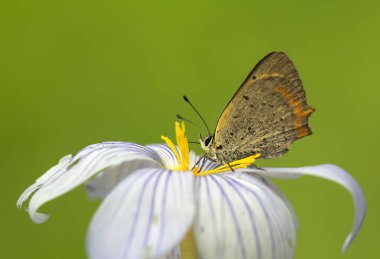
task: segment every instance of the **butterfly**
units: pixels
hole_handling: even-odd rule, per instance
[[[284,52],[272,52],[265,56],[253,69],[231,99],[218,119],[214,134],[199,140],[207,158],[223,163],[227,163],[253,155],[260,154],[260,158],[269,159],[278,157],[287,152],[291,143],[312,133],[308,123],[308,118],[315,110],[308,105],[306,99],[301,80],[293,63]]]

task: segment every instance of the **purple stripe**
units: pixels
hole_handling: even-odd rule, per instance
[[[50,178],[45,181],[41,186],[42,187],[47,184],[51,184],[58,179],[64,174],[66,174],[71,171],[71,169],[80,165],[84,160],[88,156],[97,151],[101,151],[103,149],[111,149],[111,147],[105,147],[103,143],[99,144],[96,144],[86,147],[80,151],[73,157],[70,160],[67,165],[63,168],[57,169],[57,171],[52,174]],[[160,161],[161,161],[157,155],[154,156],[152,155],[154,151],[146,147],[127,142],[117,142],[120,147],[127,148],[131,148],[125,151],[134,151],[142,152],[143,156],[144,155],[152,154],[149,157],[154,158],[154,157]],[[74,163],[76,163],[79,159],[79,161],[74,167],[67,169],[69,167]],[[116,142],[112,142],[113,144],[112,148],[115,148]],[[84,154],[83,153],[88,150],[88,152]],[[83,173],[80,175],[85,176]],[[101,145],[103,147],[97,147]],[[102,154],[102,151],[98,156]],[[88,166],[86,171],[88,172]],[[110,142],[104,142],[107,143],[112,143]],[[120,150],[114,151],[119,152]],[[94,158],[91,160],[95,160]]]
[[[107,152],[99,152],[89,163],[86,167],[84,171],[85,171],[87,175],[90,172],[95,170],[95,169],[100,167],[99,165],[103,164],[103,163],[111,157],[116,154],[120,154],[123,150],[114,149],[112,150],[107,150]],[[132,155],[131,153],[130,155]],[[133,155],[135,155],[134,153]]]
[[[210,189],[209,182],[208,184],[209,177],[202,177],[200,178],[201,180],[204,179],[205,181],[205,183],[207,195],[207,199],[211,213],[212,219],[213,229],[215,230],[217,229],[216,222],[216,213],[214,208],[213,203],[211,199],[211,194],[212,196]],[[216,232],[217,231],[214,231],[215,235],[214,237],[216,241],[217,239],[218,241],[218,236]]]
[[[160,219],[162,223],[161,225],[160,223],[160,227],[158,239],[156,250],[161,246],[162,237],[164,236],[165,226],[165,216],[166,206],[168,191],[168,187],[169,179],[173,176],[171,172],[167,172],[167,176],[166,177],[164,186],[163,191],[163,197],[161,203],[161,209],[162,207]]]
[[[224,191],[222,187],[216,178],[217,176],[210,175],[210,177],[216,184],[218,186],[221,193],[228,206],[230,212],[232,217],[238,239],[238,243],[241,244],[243,243],[243,239],[240,227],[238,223],[237,216],[233,206],[232,207],[232,203],[229,198]],[[240,246],[242,254],[242,257],[245,258],[247,257],[246,253],[245,248],[244,246]]]
[[[152,180],[154,180],[154,177],[159,178],[159,175],[161,174],[152,173],[159,170],[156,170],[151,172],[152,176],[145,175],[143,175],[147,177],[144,182],[139,195],[138,201],[138,205],[137,210],[134,216],[133,221],[132,228],[127,239],[126,245],[124,249],[124,255],[126,255],[122,258],[128,258],[128,254],[130,246],[132,243],[132,239],[134,235],[135,229],[137,225],[137,220],[139,219],[138,215],[139,216],[141,208],[142,203],[142,199],[146,189],[149,181]]]
[[[99,144],[96,145],[101,147],[94,148],[94,149],[83,155],[81,150],[76,156],[72,158],[73,162],[77,160],[78,159],[77,157],[79,156],[79,159],[82,160],[91,154],[96,151],[106,151],[101,149],[112,149],[121,148],[116,150],[124,150],[128,152],[137,152],[137,154],[139,154],[146,155],[155,160],[161,161],[159,157],[154,151],[147,147],[128,142],[118,142],[117,145],[115,141],[111,146],[107,146],[103,143]],[[72,163],[70,161],[69,167]],[[83,150],[85,150],[90,147],[88,147]]]
[[[229,222],[231,221],[227,221],[228,215],[228,213],[231,213],[230,209],[228,208],[228,204],[227,204],[220,198],[224,198],[222,197],[223,196],[219,197],[220,204],[221,206],[221,210],[220,215],[221,219],[220,222],[222,222],[221,226],[219,226],[222,230],[223,228],[223,222]],[[222,234],[221,239],[221,244],[224,244],[228,243],[228,239],[226,243],[226,235]],[[214,176],[218,177],[220,176],[216,175]],[[230,220],[229,218],[228,220]],[[236,227],[235,228],[236,230]]]
[[[200,210],[200,195],[202,186],[201,181],[202,178],[200,177],[195,177],[194,181],[195,181],[193,192],[195,196],[195,207],[196,215],[198,215]]]
[[[247,174],[244,174],[247,181],[252,182],[250,183],[263,187],[261,188],[266,194],[266,195],[270,200],[272,205],[274,205],[274,215],[277,216],[276,211],[281,210],[285,211],[291,214],[288,208],[283,200],[277,196],[277,194],[273,191],[266,185],[258,181],[255,183],[253,183],[253,179],[257,179]],[[281,227],[283,223],[279,222],[279,224],[275,224],[278,226],[278,231],[276,231],[280,234],[280,238],[276,238],[279,240],[287,240],[288,236],[285,229]],[[279,199],[279,201],[278,201],[274,199],[275,197]],[[277,223],[277,221],[275,218],[275,223]],[[281,204],[286,206],[280,206]],[[261,204],[263,204],[261,200]]]
[[[263,203],[259,197],[254,191],[247,187],[243,185],[240,185],[253,196],[259,204],[263,211],[267,220],[268,220],[268,226],[270,230],[270,236],[272,247],[271,245],[272,251],[272,258],[278,258],[275,256],[277,250],[276,243],[274,240],[274,232],[272,224],[271,216],[268,212]],[[235,182],[239,183],[239,182],[231,177],[231,180]],[[269,196],[267,193],[267,196],[271,198],[272,193],[271,192]],[[262,191],[267,192],[264,188],[261,188]],[[259,181],[258,183],[257,181],[256,185],[260,185]],[[253,184],[253,182],[248,182],[251,184]]]
[[[129,186],[135,184],[135,181],[137,181],[145,178],[142,178],[147,176],[145,174],[151,175],[149,174],[155,174],[153,173],[148,171],[144,174],[138,173],[134,173],[129,176],[128,177],[128,184],[124,189],[122,194],[121,197],[126,197],[128,196],[131,189]],[[122,214],[125,212],[123,211],[118,209],[114,216],[115,219],[118,215],[118,214]],[[124,203],[124,199],[122,199],[118,202],[120,203]],[[119,221],[114,221],[115,224],[119,223],[117,222]],[[126,180],[125,178],[124,180]]]
[[[273,228],[271,214],[269,213],[268,212],[259,196],[256,193],[252,192],[251,192],[252,194],[256,199],[259,204],[262,208],[266,218],[268,220],[268,224],[270,231],[270,237],[272,245],[271,247],[272,253],[272,258],[276,258],[277,250],[278,249],[277,246],[276,242],[274,239],[274,230]],[[279,243],[282,241],[280,240],[278,241],[280,241]],[[286,241],[288,240],[286,239],[285,239]],[[278,231],[278,228],[277,229]],[[277,238],[276,239],[277,241]]]
[[[153,190],[151,198],[151,203],[148,220],[145,234],[143,244],[144,242],[144,246],[147,246],[149,236],[153,222],[154,211],[155,209],[157,196],[156,196],[158,185],[165,173],[165,171],[161,171],[163,172],[157,174],[158,176],[154,184]]]
[[[169,157],[169,159],[172,159],[173,161],[178,163],[178,159],[177,158],[169,146],[162,144],[161,145],[157,145],[155,146],[157,149],[158,153],[162,153],[162,155],[165,155]]]
[[[254,233],[256,244],[256,252],[257,258],[261,258],[262,257],[261,252],[261,246],[259,236],[257,230],[256,220],[255,219],[252,210],[251,210],[249,205],[245,196],[243,196],[239,189],[241,187],[240,183],[239,185],[230,180],[228,176],[222,174],[221,178],[225,181],[226,181],[229,186],[233,188],[243,202],[246,210],[247,211],[249,216],[252,229],[253,234]],[[239,186],[239,188],[236,187]]]
[[[71,171],[71,169],[80,166],[87,157],[98,150],[99,152],[91,161],[84,170],[85,173],[80,174],[76,180],[81,182],[81,179],[86,178],[88,173],[99,164],[103,162],[104,160],[117,153],[121,153],[122,151],[131,152],[131,155],[147,155],[149,157],[161,162],[161,160],[155,152],[149,148],[132,143],[126,142],[120,142],[116,148],[114,143],[112,147],[105,147],[95,148],[91,150],[87,153],[83,155],[80,153],[90,148],[90,146],[85,148],[72,158],[65,168],[58,169],[48,180],[43,183],[41,187],[47,184],[50,184],[56,181]],[[79,160],[79,161],[74,167],[67,169],[69,166]],[[58,173],[63,170],[62,174],[58,174]],[[95,144],[99,146],[104,144]],[[104,152],[108,152],[105,154],[108,156],[105,156]],[[111,151],[108,149],[114,149]],[[107,150],[101,150],[106,148]],[[101,159],[98,158],[101,157]]]

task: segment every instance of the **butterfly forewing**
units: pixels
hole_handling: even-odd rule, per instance
[[[231,100],[220,117],[216,127],[212,148],[218,160],[224,162],[229,162],[255,154],[260,153],[262,158],[272,158],[280,156],[287,151],[290,144],[298,139],[311,134],[311,131],[307,124],[308,117],[314,110],[306,104],[305,94],[297,72],[293,64],[287,56],[287,55],[281,52],[274,52],[263,58],[255,67]]]

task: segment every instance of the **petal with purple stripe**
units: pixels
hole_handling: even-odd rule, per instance
[[[262,176],[251,175],[247,174],[240,174],[238,173],[236,174],[240,176],[239,177],[245,179],[243,180],[251,181],[252,177],[262,182],[275,193],[278,197],[282,199],[283,201],[287,206],[292,215],[294,224],[298,228],[299,225],[298,220],[293,207],[289,200],[288,199],[284,194],[271,180],[266,177]],[[255,182],[254,180],[253,185]],[[241,170],[246,170],[244,169],[243,169]]]
[[[86,147],[73,157],[67,156],[59,162],[59,164],[48,171],[23,193],[17,203],[19,207],[31,196],[32,196],[29,202],[28,211],[33,221],[37,223],[43,223],[48,217],[48,215],[38,213],[37,211],[43,204],[71,190],[100,173],[106,174],[108,170],[114,170],[114,167],[122,165],[125,169],[128,161],[134,161],[139,160],[155,162],[158,168],[162,161],[155,151],[146,147],[131,143],[121,142],[103,142],[105,143],[96,144]]]
[[[218,258],[253,258],[287,259],[293,258],[295,242],[295,226],[292,214],[285,202],[263,182],[254,177],[241,173],[220,174],[196,178],[196,202],[197,210],[194,222],[194,231],[200,256],[205,259]]]
[[[195,210],[193,190],[194,176],[190,173],[182,173],[159,169],[146,168],[136,171],[126,178],[108,194],[97,211],[90,225],[87,242],[88,255],[94,259],[117,258],[154,258],[168,255],[177,246],[192,224]]]
[[[144,168],[157,168],[157,161],[144,160],[138,159],[139,160],[128,161],[123,163],[118,166],[110,167],[104,172],[99,174],[90,180],[86,185],[86,189],[88,196],[92,199],[101,199],[105,197],[112,189],[126,177],[130,174],[139,169]]]
[[[355,217],[351,232],[347,237],[343,245],[343,251],[345,252],[348,248],[358,233],[365,217],[366,211],[366,203],[365,199],[364,194],[358,183],[356,181],[351,175],[341,168],[335,165],[329,164],[323,164],[325,165],[312,166],[296,168],[265,168],[265,170],[249,169],[244,170],[257,174],[279,178],[296,178],[305,175],[310,175],[320,177],[325,179],[330,180],[339,184],[349,191],[352,196],[354,202],[355,210]]]
[[[171,149],[165,144],[152,144],[147,146],[157,152],[157,153],[161,159],[164,166],[164,168],[173,168],[177,167],[179,162],[178,161],[175,155]],[[189,164],[190,170],[198,160],[198,156],[192,151],[190,149],[189,160]],[[180,153],[178,146],[176,146],[179,153]]]

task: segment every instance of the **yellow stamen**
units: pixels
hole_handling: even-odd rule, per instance
[[[189,165],[190,161],[189,154],[189,147],[187,138],[185,135],[185,125],[183,121],[180,125],[178,122],[175,123],[176,139],[179,150],[176,147],[172,141],[168,137],[162,136],[161,137],[166,143],[173,152],[177,159],[179,165],[174,168],[170,168],[173,170],[189,171]],[[233,169],[245,168],[255,162],[256,158],[260,157],[260,154],[256,154],[251,156],[231,162],[227,164],[222,165],[215,169],[209,170],[210,171],[199,172],[197,167],[194,167],[193,172],[194,176],[203,176],[211,174],[221,173],[230,171]]]
[[[177,143],[180,149],[181,155],[181,165],[183,170],[189,170],[189,147],[187,138],[185,135],[185,127],[184,122],[181,123],[181,127],[177,121],[176,123],[176,133]]]
[[[194,175],[198,176],[202,176],[219,173],[230,171],[231,171],[231,167],[233,169],[245,168],[255,162],[256,158],[260,157],[260,154],[256,154],[242,159],[236,160],[228,164],[225,164],[218,167],[214,169],[207,171],[202,172],[198,172],[198,169],[193,171]]]
[[[179,148],[179,152],[173,143],[168,137],[162,136],[161,137],[166,143],[168,145],[175,155],[178,161],[179,166],[175,168],[171,168],[174,170],[179,170],[188,171],[189,169],[189,148],[188,141],[185,135],[185,126],[183,121],[180,125],[177,121],[175,124],[176,136],[177,144]]]

